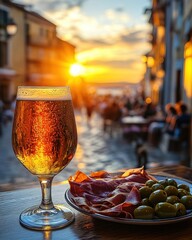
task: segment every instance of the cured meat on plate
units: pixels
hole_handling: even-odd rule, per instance
[[[135,208],[137,207],[141,200],[139,190],[144,185],[147,180],[151,179],[156,180],[151,176],[142,168],[137,168],[135,169],[130,169],[126,171],[121,175],[117,174],[111,174],[105,171],[94,172],[89,175],[84,174],[83,172],[77,171],[75,175],[69,178],[70,191],[73,196],[72,198],[75,204],[83,209],[92,213],[96,213],[108,216],[114,217],[129,218],[133,218],[133,213]]]

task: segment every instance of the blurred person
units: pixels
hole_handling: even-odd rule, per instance
[[[127,98],[124,105],[125,109],[127,109],[128,113],[131,109],[132,111],[133,106],[130,98],[128,96]]]
[[[151,101],[150,103],[148,103],[146,104],[145,109],[143,113],[143,117],[145,118],[154,117],[155,116],[157,112],[155,107]]]
[[[13,119],[14,114],[11,108],[11,103],[9,102],[5,102],[3,108],[3,122],[6,126],[7,123],[12,121]]]
[[[128,115],[132,116],[139,115],[143,115],[144,109],[144,102],[142,98],[140,97],[142,96],[137,96],[137,99],[132,98],[128,99],[128,101],[125,106],[126,107],[128,111]]]
[[[104,102],[105,104],[105,105],[103,104],[102,112],[103,122],[103,128],[104,132],[106,132],[108,125],[111,129],[112,119],[112,100],[110,99],[106,99],[108,100]]]
[[[179,106],[178,111],[178,115],[176,121],[176,125],[177,127],[181,127],[183,125],[188,124],[186,125],[190,124],[191,115],[188,111],[188,108],[186,104],[185,103],[181,103]]]
[[[120,107],[119,103],[115,100],[112,101],[112,107],[111,105],[112,111],[112,121],[115,123],[119,123],[121,119],[122,115],[121,107]]]
[[[85,101],[85,108],[86,110],[87,122],[90,127],[90,124],[91,118],[95,108],[95,104],[93,99],[91,97]]]
[[[115,129],[116,129],[120,122],[122,116],[122,112],[119,104],[116,99],[111,98],[108,102],[108,103],[104,110],[103,115],[103,128],[104,132],[106,132],[108,128],[111,136],[112,136]]]
[[[158,146],[161,140],[163,130],[165,126],[165,116],[162,110],[160,108],[158,111],[157,109],[157,114],[155,115],[153,119],[149,125],[148,130],[148,140],[150,144],[154,146]]]
[[[169,105],[168,103],[165,107],[166,115],[165,123],[164,132],[168,133],[170,135],[174,135],[176,121],[177,115],[177,111],[174,105],[169,103]]]
[[[14,95],[11,103],[11,109],[13,113],[15,112],[16,102],[16,95]]]
[[[103,116],[105,109],[108,105],[109,97],[110,99],[109,95],[104,95],[106,96],[102,96],[102,98],[99,103],[98,108],[98,110],[101,116],[103,117]]]
[[[175,137],[180,137],[182,129],[183,128],[184,128],[188,129],[187,132],[189,129],[190,127],[191,115],[192,114],[188,113],[188,108],[186,104],[181,102],[178,106],[178,114],[175,121],[175,131],[174,133]]]

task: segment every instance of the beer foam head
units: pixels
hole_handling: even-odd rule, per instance
[[[17,100],[52,100],[50,101],[57,100],[71,100],[71,96],[70,89],[68,86],[58,87],[37,86],[19,86],[17,92]]]

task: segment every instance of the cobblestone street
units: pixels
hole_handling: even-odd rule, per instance
[[[133,144],[128,143],[124,138],[123,140],[121,129],[117,129],[113,136],[107,133],[103,133],[102,126],[102,119],[96,114],[94,114],[90,124],[87,124],[86,118],[84,113],[76,113],[76,119],[78,130],[78,147],[75,156],[68,166],[54,178],[54,183],[66,180],[69,176],[74,174],[78,169],[88,174],[92,171],[105,170],[112,172],[122,169],[136,167],[137,163],[136,159],[134,142]],[[0,190],[5,190],[17,187],[21,187],[31,183],[33,184],[38,182],[36,177],[29,173],[16,158],[14,155],[11,144],[11,135],[12,123],[10,122],[3,128],[3,135],[0,139]],[[166,164],[177,164],[179,157],[175,154],[165,154],[158,149],[148,148],[148,168]]]

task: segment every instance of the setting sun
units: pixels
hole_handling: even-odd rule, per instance
[[[75,63],[71,65],[70,70],[70,74],[73,76],[79,76],[85,73],[83,72],[85,71],[83,66],[82,65],[78,63]]]

